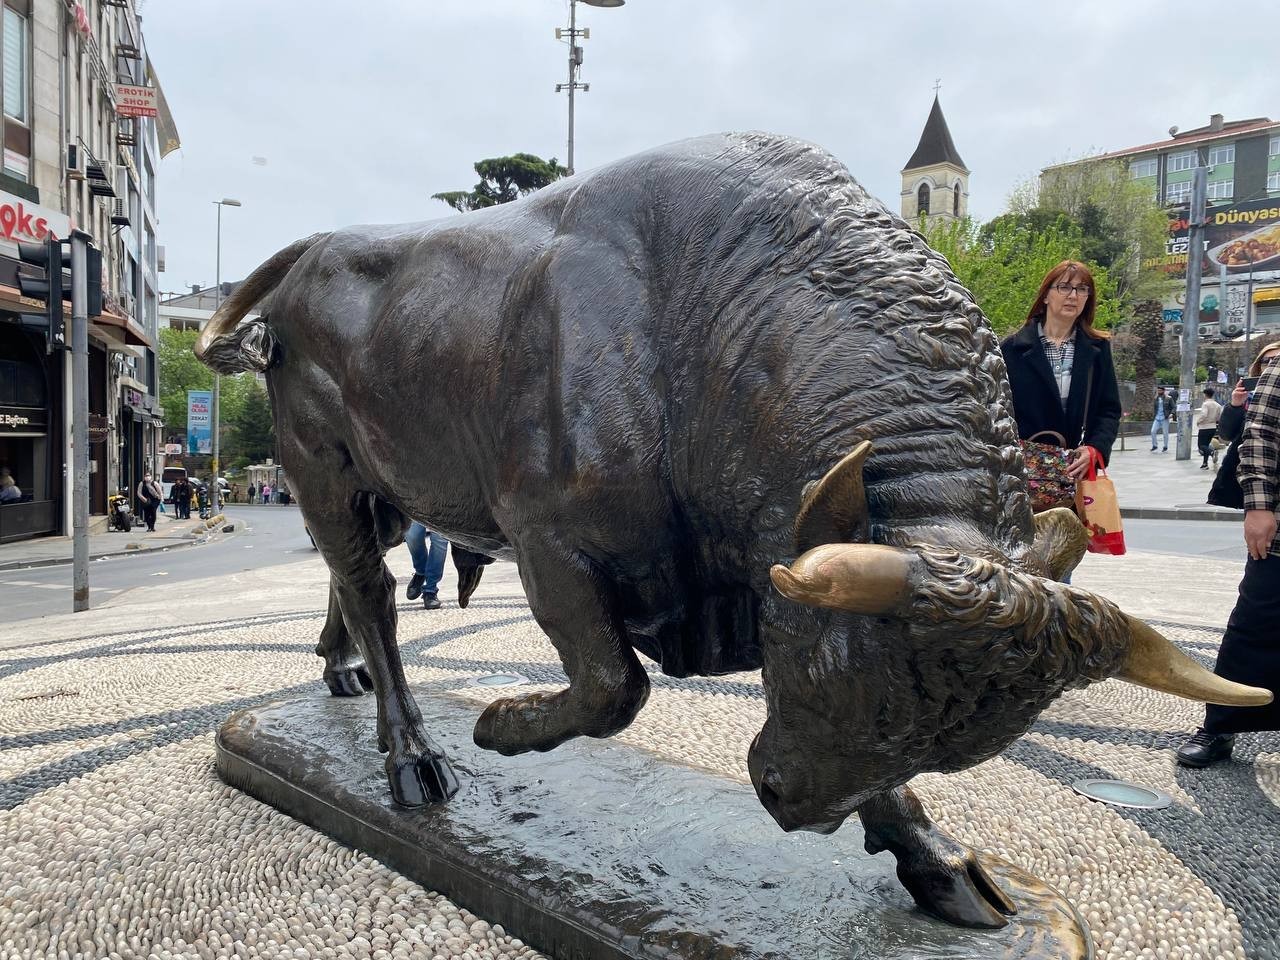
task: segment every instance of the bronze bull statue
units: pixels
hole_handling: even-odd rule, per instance
[[[969,850],[932,824],[906,783],[919,772],[960,770],[1000,753],[1063,691],[1113,676],[1213,703],[1262,704],[1271,694],[1215,678],[1150,628],[1099,597],[1057,581],[1081,559],[1085,534],[1072,513],[1031,515],[1003,360],[990,324],[939,254],[864,191],[837,160],[813,145],[767,134],[707,136],[660,148],[560,182],[517,202],[427,223],[349,228],[300,240],[261,265],[223,304],[199,339],[196,355],[218,371],[265,370],[282,458],[312,535],[332,573],[332,612],[320,648],[335,693],[358,693],[369,680],[377,696],[379,739],[394,800],[408,806],[446,800],[458,787],[446,756],[423,727],[397,654],[394,581],[381,556],[415,517],[468,550],[463,588],[474,587],[483,555],[516,560],[532,613],[561,654],[569,688],[497,700],[477,720],[475,742],[503,754],[549,750],[575,736],[607,737],[627,726],[646,702],[650,685],[637,649],[677,676],[762,669],[769,716],[748,752],[749,773],[761,802],[782,828],[830,832],[858,812],[870,851],[892,850],[901,880],[924,910],[957,924],[1000,927],[1014,908]],[[261,318],[244,323],[246,312],[270,294]]]

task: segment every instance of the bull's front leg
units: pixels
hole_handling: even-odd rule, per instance
[[[1016,907],[982,866],[974,850],[948,836],[928,817],[916,795],[906,786],[870,798],[857,809],[864,828],[866,850],[873,854],[889,849],[897,859],[897,873],[900,880],[923,911],[947,922],[965,927],[998,928],[1007,925],[1007,917],[1016,914]]]
[[[327,616],[315,652],[324,659],[323,679],[334,696],[360,696],[367,690],[373,690],[373,683],[366,667],[363,655],[347,629],[336,590],[331,579]]]
[[[560,541],[550,532],[540,532],[517,544],[519,570],[533,616],[557,649],[570,682],[569,688],[555,693],[537,693],[494,701],[482,714],[473,730],[476,745],[508,755],[531,751],[547,751],[576,736],[609,737],[629,725],[649,697],[649,680],[628,640],[617,606],[613,585],[589,559]]]

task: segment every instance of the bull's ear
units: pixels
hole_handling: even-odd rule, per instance
[[[1086,551],[1089,537],[1087,529],[1072,510],[1065,508],[1055,508],[1035,515],[1035,538],[1031,551],[1044,562],[1054,580],[1060,581],[1076,568]]]
[[[872,448],[871,440],[864,440],[820,479],[808,487],[804,493],[795,524],[795,545],[798,555],[823,544],[849,542],[866,542],[869,538],[868,514],[862,474],[863,465]]]

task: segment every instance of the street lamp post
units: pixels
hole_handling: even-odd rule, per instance
[[[570,0],[570,23],[567,33],[569,47],[568,68],[568,83],[556,84],[556,93],[567,90],[568,94],[568,132],[566,169],[569,176],[574,173],[574,125],[575,91],[580,88],[585,92],[589,91],[589,84],[580,82],[578,78],[583,59],[581,46],[577,42],[578,37],[589,38],[589,28],[577,29],[576,24],[576,5],[579,0]],[[614,8],[623,6],[626,0],[580,0],[589,5],[601,8]],[[558,27],[555,32],[558,40],[564,38],[567,32]]]
[[[211,515],[216,516],[220,507],[220,491],[219,484],[220,464],[219,460],[220,452],[220,375],[215,371],[214,376],[211,418],[212,434],[212,470],[210,498]],[[221,211],[224,206],[241,207],[241,202],[235,199],[226,198],[213,202],[217,209],[216,255],[215,282],[215,314],[220,306],[221,292],[220,267],[221,239]]]

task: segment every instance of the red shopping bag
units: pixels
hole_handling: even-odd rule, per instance
[[[1087,447],[1090,453],[1089,469],[1084,478],[1077,483],[1075,493],[1076,511],[1089,532],[1089,541],[1087,547],[1089,552],[1122,556],[1126,552],[1121,516],[1113,483],[1107,475],[1100,453],[1092,448]]]

